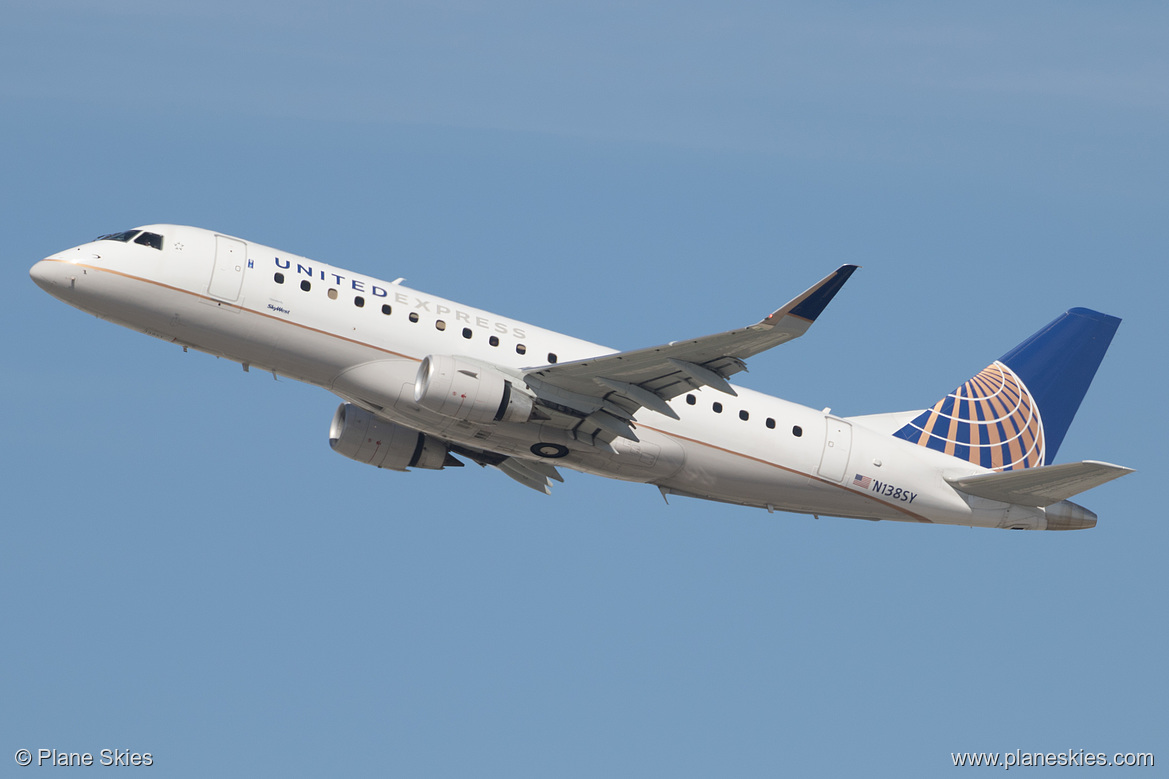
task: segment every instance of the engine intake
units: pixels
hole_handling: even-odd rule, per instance
[[[337,408],[330,427],[330,445],[334,451],[352,459],[382,468],[404,471],[411,467],[438,470],[447,465],[463,465],[450,455],[445,444],[410,428],[380,419],[368,411],[349,403],[343,403]]]
[[[525,392],[516,388],[512,381],[496,370],[444,355],[430,355],[423,359],[416,377],[413,400],[421,406],[444,416],[476,423],[509,422],[526,422],[531,418],[534,400]]]

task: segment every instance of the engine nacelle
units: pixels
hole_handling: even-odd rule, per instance
[[[344,403],[337,408],[330,429],[330,444],[334,451],[352,459],[382,468],[404,471],[410,467],[441,470],[445,465],[463,464],[449,457],[446,445],[420,432],[379,418],[356,405]]]
[[[476,423],[509,422],[526,422],[532,416],[533,398],[518,388],[499,371],[444,355],[430,355],[423,359],[416,376],[414,400],[422,407],[444,416]]]

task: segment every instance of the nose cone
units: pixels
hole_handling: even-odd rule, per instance
[[[58,284],[57,278],[62,275],[60,272],[60,263],[48,260],[43,260],[36,263],[30,270],[30,276],[37,285],[46,291],[52,293],[54,289]]]
[[[31,279],[42,289],[54,297],[72,304],[73,292],[78,274],[76,265],[53,256],[36,263],[29,271]]]

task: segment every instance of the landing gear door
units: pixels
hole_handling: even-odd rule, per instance
[[[818,472],[821,477],[837,482],[844,480],[851,450],[852,428],[849,422],[828,415],[825,419],[826,425],[825,444]]]
[[[236,301],[239,297],[246,266],[246,243],[225,236],[215,235],[216,255],[208,291],[211,296],[228,301]]]

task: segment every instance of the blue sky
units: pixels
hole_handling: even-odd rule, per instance
[[[938,776],[960,751],[1149,751],[1168,762],[1163,455],[1164,311],[1169,105],[1168,11],[1160,4],[636,4],[292,3],[50,0],[4,9],[0,49],[5,356],[4,519],[0,534],[0,761],[23,749],[151,751],[160,775],[646,776],[817,775]],[[326,434],[336,400],[325,392],[166,345],[78,313],[39,291],[26,275],[35,260],[103,233],[161,220],[209,227],[624,349],[738,327],[764,315],[845,261],[863,266],[804,339],[753,359],[744,385],[847,415],[925,407],[1070,306],[1090,306],[1125,319],[1058,458],[1107,460],[1140,472],[1081,497],[1101,521],[1087,533],[1014,533],[790,516],[677,499],[667,507],[655,489],[572,474],[546,498],[486,469],[388,474],[333,455]]]

